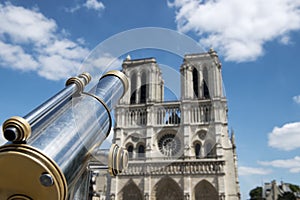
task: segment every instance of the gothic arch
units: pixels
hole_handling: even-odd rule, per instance
[[[193,91],[195,98],[199,98],[200,97],[199,94],[199,74],[198,70],[194,67],[192,72],[193,82]]]
[[[198,140],[196,141],[194,141],[193,146],[195,157],[197,159],[201,158],[201,156],[202,152],[201,154],[202,143]]]
[[[141,80],[140,95],[140,102],[142,103],[146,103],[146,102],[149,97],[149,88],[148,83],[149,81],[147,77],[147,73],[146,71],[142,71],[141,74]]]
[[[130,104],[134,104],[136,103],[137,87],[136,89],[137,85],[136,87],[137,81],[137,74],[134,70],[131,74],[130,72]]]
[[[214,186],[209,182],[206,180],[202,180],[195,186],[194,191],[194,199],[197,200],[218,200],[218,193]]]
[[[122,189],[120,193],[123,200],[143,200],[143,196],[141,191],[138,187],[131,178]]]
[[[144,158],[145,156],[145,149],[146,151],[145,144],[143,143],[138,143],[137,146],[137,157],[140,158]]]
[[[203,79],[202,83],[203,87],[202,89],[203,97],[207,99],[210,98],[210,94],[209,87],[210,89],[209,83],[210,85],[209,80],[209,78],[208,71],[206,67],[203,67]]]
[[[179,185],[171,178],[167,176],[165,176],[154,186],[154,190],[153,190],[155,198],[155,199],[162,200],[182,200],[183,198],[183,191]]]
[[[133,144],[129,142],[129,143],[126,144],[126,148],[128,152],[129,158],[133,158],[133,148],[134,150]]]

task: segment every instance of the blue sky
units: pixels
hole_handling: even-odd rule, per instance
[[[299,184],[300,164],[300,78],[300,55],[300,4],[299,0],[247,0],[241,1],[235,0],[201,1],[191,0],[157,1],[126,0],[120,1],[112,0],[108,1],[87,0],[65,1],[58,0],[48,1],[13,0],[0,2],[0,76],[1,80],[0,117],[1,122],[13,115],[23,116],[64,87],[65,79],[77,73],[82,61],[99,43],[116,34],[132,29],[146,27],[160,27],[182,32],[197,41],[207,50],[212,47],[217,51],[222,62],[223,77],[229,108],[229,127],[235,130],[239,164],[239,177],[243,199],[246,199],[250,189],[274,179]],[[162,54],[144,50],[132,53],[132,58],[150,57]],[[178,70],[182,60],[176,58],[170,64]],[[165,62],[166,56],[157,57],[158,62]]]

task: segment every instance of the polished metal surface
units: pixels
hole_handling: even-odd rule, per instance
[[[108,168],[110,175],[115,176],[122,172],[123,170],[127,168],[128,164],[128,154],[127,150],[124,149],[115,144],[113,144],[110,149],[108,157]]]
[[[65,88],[59,92],[43,104],[34,110],[24,117],[33,127],[36,122],[37,124],[37,120],[41,120],[43,116],[45,116],[51,112],[53,110],[58,107],[65,102],[70,100],[70,97],[77,92],[82,92],[85,86],[90,82],[91,78],[89,74],[87,73],[83,73],[76,77],[69,78],[66,84],[66,88]],[[74,79],[78,81],[68,81],[72,79],[73,80]],[[81,82],[81,84],[76,84],[76,82]]]
[[[18,116],[15,116],[10,118],[4,122],[2,127],[3,131],[3,137],[9,141],[24,141],[28,138],[30,137],[31,133],[32,132],[31,127],[27,120],[23,118]]]
[[[51,175],[47,173],[42,173],[44,174],[41,174],[40,178],[40,182],[43,186],[48,187],[52,186],[54,184],[54,180],[52,176]]]
[[[51,199],[64,200],[74,195],[67,191],[76,192],[76,188],[87,188],[84,186],[78,186],[79,182],[83,177],[86,172],[89,159],[93,150],[100,146],[110,131],[112,124],[112,120],[109,112],[115,107],[119,100],[126,91],[124,80],[128,82],[125,75],[121,78],[113,73],[104,75],[99,81],[88,93],[84,92],[71,96],[75,93],[76,83],[70,85],[35,110],[24,117],[16,120],[10,120],[12,124],[16,124],[24,127],[25,132],[31,132],[31,136],[23,137],[22,143],[7,144],[0,147],[0,174],[8,180],[11,175],[6,175],[11,171],[12,165],[15,172],[20,171],[21,168],[31,172],[27,174],[27,179],[23,181],[23,185],[28,185],[28,195],[30,199],[41,199],[36,195],[46,195],[48,191],[53,190]],[[128,158],[127,151],[113,144],[108,159],[110,163],[112,174],[115,175],[122,171],[127,165]],[[8,134],[7,138],[13,140],[19,137],[20,130],[14,126],[7,126]],[[20,194],[12,192],[18,180],[18,176],[14,174],[14,180],[8,187],[3,180],[0,180],[0,185],[7,187],[11,191],[7,197]],[[90,79],[87,74],[83,74],[77,80],[81,78],[85,85]],[[40,193],[33,188],[43,187],[44,193]],[[21,192],[21,186],[16,189]]]
[[[6,200],[32,200],[32,199],[26,196],[22,195],[14,195],[10,197]]]
[[[90,74],[84,73],[77,77],[73,77],[68,80],[66,87],[48,100],[25,116],[24,117],[21,122],[23,124],[29,124],[30,128],[30,132],[26,132],[28,131],[22,128],[25,127],[15,123],[9,125],[5,122],[3,126],[3,134],[5,138],[9,141],[17,142],[20,141],[25,141],[31,134],[31,128],[33,129],[46,118],[53,112],[67,102],[71,100],[71,96],[76,93],[79,93],[83,91],[85,85],[89,83],[91,79]]]
[[[73,84],[68,86],[59,92],[47,101],[41,105],[25,116],[24,117],[29,123],[33,125],[38,122],[37,121],[37,120],[41,120],[43,116],[45,116],[54,109],[60,105],[64,102],[70,100],[70,97],[75,93],[77,89],[75,84]]]
[[[89,93],[87,93],[84,92],[80,94],[82,95],[86,95],[91,97],[98,101],[105,109],[107,113],[110,113],[110,109],[102,99],[101,99],[97,96],[93,94]],[[111,115],[108,115],[109,119],[108,119],[109,121],[108,130],[106,130],[106,136],[107,138],[110,133],[112,126],[112,120]]]
[[[87,95],[83,95],[75,97],[64,105],[44,122],[43,127],[33,130],[32,137],[28,139],[27,144],[40,150],[46,155],[54,160],[58,165],[65,175],[67,181],[69,186],[73,186],[77,176],[82,172],[82,165],[87,162],[87,156],[92,149],[100,145],[107,136],[107,134],[111,127],[110,114],[106,108],[97,99]],[[99,82],[90,92],[105,102],[109,110],[113,108],[124,93],[124,86],[121,79],[113,75],[109,75],[99,80]]]
[[[124,87],[124,94],[126,90],[127,91],[129,87],[129,83],[128,79],[126,75],[120,71],[116,70],[112,70],[110,71],[109,71],[104,75],[101,77],[101,79],[107,76],[115,76],[119,78],[121,80]]]
[[[61,110],[49,119],[48,126],[38,132],[34,133],[32,137],[27,141],[29,145],[39,149],[49,157],[50,157],[58,164],[65,175],[69,185],[72,184],[78,173],[81,173],[81,168],[84,163],[86,163],[86,157],[91,149],[95,146],[102,143],[106,136],[107,131],[109,128],[109,115],[101,104],[95,99],[88,96],[80,96],[73,100],[73,106],[71,102],[67,103]]]
[[[0,191],[0,199],[6,200],[10,198],[13,199],[18,199],[19,195],[25,196],[31,199],[56,200],[66,200],[68,189],[67,182],[63,173],[59,168],[59,166],[50,158],[46,156],[38,150],[26,144],[7,144],[0,147]],[[53,184],[51,185],[52,180],[53,180]],[[41,176],[45,174],[47,176]]]
[[[7,141],[4,137],[3,134],[0,135],[0,146],[5,145],[3,144],[7,143]],[[2,133],[2,131],[1,129],[0,132],[1,133]]]
[[[118,102],[121,97],[122,97],[126,90],[125,90],[123,82],[119,77],[112,75],[109,76],[104,76],[104,77],[100,79],[99,84],[95,85],[97,86],[92,89],[92,92],[95,92],[95,96],[96,95],[103,100],[110,109],[113,109],[114,107]]]
[[[125,169],[127,168],[128,164],[128,152],[124,148],[120,147],[116,144],[112,144],[110,149],[96,149],[94,153],[93,152],[93,157],[103,166],[107,167],[108,171],[109,172],[111,176],[115,176],[120,173]]]

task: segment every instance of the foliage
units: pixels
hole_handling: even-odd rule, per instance
[[[291,192],[286,192],[282,195],[279,195],[278,200],[296,200],[296,199],[295,195]]]
[[[293,192],[300,192],[300,189],[298,185],[290,184],[290,188],[292,191]]]
[[[263,200],[262,195],[262,187],[256,187],[256,188],[251,190],[249,194],[250,196],[250,200]]]

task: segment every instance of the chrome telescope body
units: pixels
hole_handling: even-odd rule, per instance
[[[101,77],[98,83],[88,92],[84,92],[84,87],[90,82],[91,78],[89,74],[84,73],[76,77],[70,78],[66,83],[66,87],[47,101],[24,117],[12,117],[5,121],[3,125],[3,136],[8,142],[0,147],[0,199],[7,200],[73,200],[75,192],[81,187],[80,184],[86,172],[89,160],[92,154],[103,142],[109,134],[112,126],[112,120],[110,115],[110,111],[115,106],[126,91],[128,87],[128,81],[126,76],[120,71],[110,71]],[[127,151],[116,145],[112,145],[109,152],[107,151],[98,153],[99,157],[107,167],[111,175],[116,175],[127,167],[128,159]]]

